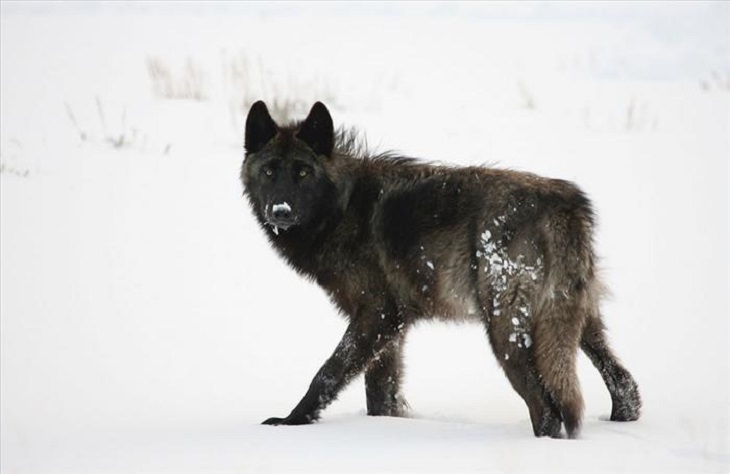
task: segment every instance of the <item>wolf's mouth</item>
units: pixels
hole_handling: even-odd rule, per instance
[[[279,235],[279,230],[285,231],[289,229],[294,224],[287,224],[277,223],[269,221],[267,221],[267,225],[271,226],[271,230],[275,235]]]

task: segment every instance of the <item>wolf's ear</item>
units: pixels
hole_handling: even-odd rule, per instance
[[[327,156],[331,156],[334,144],[334,134],[333,121],[327,108],[320,102],[316,102],[313,106],[304,122],[303,122],[297,135],[298,138],[306,143],[316,154]]]
[[[245,148],[248,153],[255,153],[259,151],[276,135],[278,128],[276,124],[271,117],[267,108],[263,101],[257,101],[252,106],[248,114],[246,122],[245,139]]]

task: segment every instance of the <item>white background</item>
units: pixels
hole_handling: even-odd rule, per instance
[[[4,473],[69,472],[725,472],[729,470],[728,165],[730,150],[730,10],[727,3],[251,4],[86,3],[60,4],[3,2],[0,8],[0,212],[1,468]],[[610,400],[598,374],[581,354],[580,375],[586,403],[586,420],[580,441],[533,439],[527,409],[499,370],[479,326],[435,324],[418,326],[408,337],[406,392],[413,414],[408,419],[366,418],[362,379],[356,379],[315,426],[260,427],[264,418],[288,414],[346,327],[320,289],[291,272],[268,246],[242,198],[239,177],[246,106],[262,97],[281,118],[301,119],[316,99],[326,102],[337,124],[356,125],[374,147],[456,164],[492,164],[576,181],[593,199],[598,215],[597,248],[612,296],[603,307],[613,347],[639,381],[645,408],[640,422],[609,423]]]

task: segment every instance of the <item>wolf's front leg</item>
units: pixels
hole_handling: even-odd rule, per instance
[[[365,371],[367,414],[371,416],[405,416],[407,411],[407,403],[400,390],[403,372],[403,344],[405,335],[402,331],[398,336],[383,349],[371,362]]]
[[[379,322],[380,317],[376,315],[373,319],[362,317],[350,324],[334,352],[320,369],[312,381],[308,390],[302,399],[286,418],[269,418],[262,424],[275,425],[298,425],[312,423],[318,419],[321,411],[334,400],[351,379],[361,373],[367,365],[393,341],[397,334],[397,325],[384,325]]]

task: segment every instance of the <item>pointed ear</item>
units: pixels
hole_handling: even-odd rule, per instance
[[[259,151],[276,135],[278,128],[276,124],[271,117],[267,108],[263,101],[258,101],[252,105],[248,114],[246,122],[245,139],[245,148],[248,153],[255,153]]]
[[[334,142],[334,131],[332,119],[328,110],[321,102],[316,102],[313,106],[308,116],[301,125],[296,137],[305,142],[315,153],[330,157],[333,150]]]

